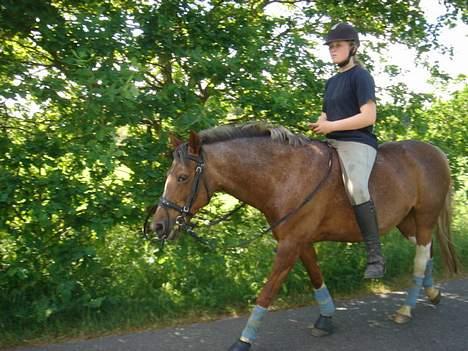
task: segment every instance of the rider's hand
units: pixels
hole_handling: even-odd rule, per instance
[[[321,134],[328,134],[334,131],[333,124],[333,122],[321,119],[318,119],[317,122],[313,123],[309,123],[309,128],[316,133]]]

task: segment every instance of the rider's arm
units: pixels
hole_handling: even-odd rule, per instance
[[[357,114],[348,118],[343,119],[331,122],[333,126],[333,131],[354,130],[363,128],[374,124],[376,120],[376,105],[374,101],[370,100],[360,107],[360,113]]]

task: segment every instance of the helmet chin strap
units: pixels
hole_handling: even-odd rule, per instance
[[[338,64],[338,65],[340,68],[345,67],[349,63],[352,56],[350,54],[347,59],[339,63]]]
[[[340,68],[344,67],[349,64],[349,63],[351,59],[356,53],[357,49],[353,47],[349,52],[349,54],[346,60],[342,61],[343,62],[338,63],[338,65]]]

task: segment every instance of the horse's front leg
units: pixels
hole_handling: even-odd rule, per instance
[[[256,304],[244,329],[239,340],[229,348],[229,351],[246,351],[250,349],[251,345],[255,340],[261,323],[268,309],[282,284],[298,258],[300,249],[298,244],[288,240],[284,240],[279,242],[276,256],[274,262],[272,271],[266,283],[262,289],[257,299]]]
[[[308,245],[304,245],[301,250],[300,254],[300,258],[308,274],[314,289],[315,298],[319,306],[320,311],[320,315],[314,325],[314,329],[312,329],[312,335],[317,336],[325,336],[333,333],[332,317],[335,311],[335,306],[332,298],[324,282],[321,272],[317,263],[317,259],[315,249],[313,246]]]

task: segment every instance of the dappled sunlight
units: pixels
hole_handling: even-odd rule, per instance
[[[386,285],[385,283],[381,282],[373,282],[370,287],[370,291],[375,294],[387,294],[392,292],[391,288]]]
[[[464,303],[468,303],[468,296],[466,295],[462,296],[462,295],[446,292],[443,291],[442,293],[444,298],[448,299],[453,300]]]

